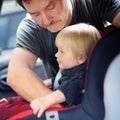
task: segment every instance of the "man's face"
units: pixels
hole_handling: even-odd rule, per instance
[[[70,24],[72,17],[72,8],[71,1],[69,0],[31,0],[31,2],[29,3],[23,3],[23,4],[27,11],[32,17],[36,22],[38,24],[42,27],[47,29],[51,31],[52,32],[56,32],[60,30],[66,26],[68,26]]]

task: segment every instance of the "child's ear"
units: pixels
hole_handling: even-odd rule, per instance
[[[79,64],[81,64],[85,62],[86,60],[85,56],[81,54],[81,55],[78,56],[78,60],[77,60]]]

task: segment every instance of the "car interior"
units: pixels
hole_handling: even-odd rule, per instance
[[[15,6],[15,1],[13,0],[10,1],[6,0],[1,0],[0,3],[0,9],[5,11],[3,15],[3,12],[1,12],[0,19],[0,28],[3,28],[1,29],[0,30],[0,99],[4,97],[10,97],[16,95],[18,95],[7,85],[6,81],[7,75],[7,71],[10,58],[10,57],[15,46],[15,43],[17,27],[22,19],[26,14],[26,12],[22,10],[17,8],[17,6]],[[36,65],[34,69],[35,73],[43,80],[47,78],[47,76],[41,60],[39,58],[36,63]],[[15,7],[10,13],[10,10],[6,11],[3,8],[7,9],[6,8],[5,4],[8,4],[8,6],[13,4]],[[12,4],[9,3],[13,2],[12,3]]]
[[[29,114],[26,115],[22,113],[18,116],[16,115],[12,117],[15,118],[19,118],[19,120],[69,120],[67,119],[74,120],[116,120],[120,119],[119,108],[120,108],[119,99],[120,101],[120,96],[118,93],[120,89],[119,85],[120,81],[119,82],[120,74],[120,33],[120,28],[116,28],[112,26],[110,26],[103,30],[102,35],[103,36],[99,42],[97,44],[91,54],[88,61],[87,72],[86,76],[85,91],[83,99],[81,104],[76,106],[71,107],[57,108],[50,108],[43,114],[41,118],[38,119],[35,115],[33,115],[32,111],[28,110]],[[12,118],[9,120],[13,120]]]
[[[0,3],[0,12],[1,10],[3,0],[1,0]]]
[[[9,120],[61,120],[120,120],[120,95],[119,93],[120,89],[119,84],[120,86],[120,28],[117,28],[111,25],[110,25],[103,30],[101,39],[97,44],[91,53],[89,57],[88,64],[86,70],[87,70],[86,77],[85,87],[85,91],[82,102],[80,105],[75,106],[71,107],[57,108],[50,108],[45,111],[41,118],[37,118],[36,116],[32,114],[32,110],[28,110],[29,112],[27,115],[22,112],[17,115],[11,117]],[[0,59],[0,98],[13,96],[17,94],[7,85],[6,81],[7,73],[7,69],[9,62],[9,58],[4,58],[6,59]],[[46,73],[41,61],[37,63],[36,64],[35,71],[38,76],[40,72],[41,73],[40,77],[44,78],[43,79],[47,78]],[[2,1],[4,0],[0,0],[0,8],[1,10]]]

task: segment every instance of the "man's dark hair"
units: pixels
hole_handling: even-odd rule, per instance
[[[22,7],[25,9],[24,4],[23,6],[23,2],[28,3],[30,3],[31,0],[16,0],[16,4],[17,3]]]

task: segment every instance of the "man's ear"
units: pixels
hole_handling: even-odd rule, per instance
[[[86,57],[82,54],[80,55],[79,55],[77,60],[79,64],[81,64],[85,62],[86,61]]]

